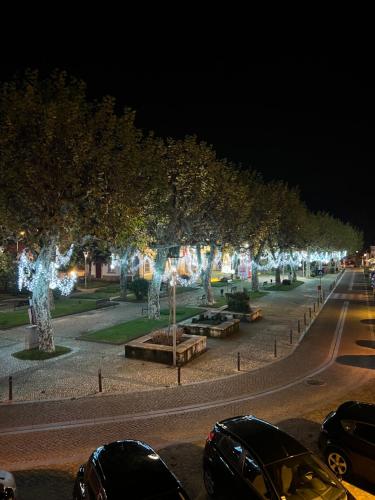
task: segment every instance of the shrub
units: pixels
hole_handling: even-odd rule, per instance
[[[149,285],[149,281],[143,278],[136,278],[129,284],[129,288],[135,295],[137,300],[142,300],[146,298],[147,298],[148,291]]]
[[[248,292],[244,288],[244,292],[227,293],[226,295],[228,307],[229,310],[236,312],[247,313],[251,311],[250,302],[250,297]]]
[[[282,285],[291,285],[291,281],[288,279],[283,279],[282,281]]]
[[[152,337],[152,342],[155,344],[170,346],[174,345],[173,344],[173,334],[172,330],[164,329],[154,331],[151,335]],[[184,332],[184,328],[180,327],[177,327],[176,332],[176,339],[177,343],[181,342],[181,338]]]

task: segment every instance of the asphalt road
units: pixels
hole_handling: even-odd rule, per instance
[[[11,404],[2,406],[0,414],[0,434],[1,468],[23,471],[40,467],[44,470],[57,470],[57,484],[72,467],[86,459],[92,450],[102,443],[124,438],[142,439],[155,447],[169,450],[184,447],[184,453],[177,453],[178,459],[200,457],[203,441],[215,421],[235,415],[250,413],[279,425],[298,436],[299,427],[307,427],[302,416],[330,407],[331,404],[346,400],[349,394],[355,394],[358,388],[374,381],[375,357],[373,351],[375,340],[372,322],[374,307],[364,286],[363,273],[347,271],[327,301],[323,309],[296,350],[285,359],[261,369],[220,380],[135,394],[113,395],[49,402]],[[199,480],[189,487],[193,498],[204,498]],[[28,476],[21,476],[26,472],[19,472],[19,481],[28,484]],[[313,437],[317,430],[315,423],[309,431]],[[51,473],[45,476],[51,482]]]

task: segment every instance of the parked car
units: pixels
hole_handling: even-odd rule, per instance
[[[0,469],[0,500],[11,499],[16,499],[16,484],[15,479],[12,473]]]
[[[156,452],[147,444],[141,441],[133,440],[123,440],[101,446],[94,451],[86,464],[80,466],[74,486],[73,495],[73,500],[117,500],[123,498],[140,500],[144,499],[173,500],[190,500],[179,481]]]
[[[325,456],[328,465],[337,476],[347,477],[352,474],[375,483],[375,404],[363,403],[355,401],[347,401],[339,406],[336,410],[329,413],[322,423],[319,439],[319,445]]]
[[[206,442],[203,461],[203,477],[206,489],[210,497],[236,500],[253,498],[273,500],[300,499],[341,499],[352,498],[336,477],[318,457],[289,435],[267,422],[250,415],[232,418],[216,423]]]

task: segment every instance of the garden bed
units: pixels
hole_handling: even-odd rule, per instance
[[[214,337],[225,337],[231,334],[239,331],[239,326],[240,320],[219,312],[213,313],[208,312],[207,314],[201,314],[190,321],[192,322],[185,322],[183,326],[192,334]]]
[[[149,361],[171,365],[173,364],[173,346],[169,346],[152,343],[152,334],[148,334],[130,342],[125,345],[125,357],[133,359],[139,359],[145,361]],[[206,337],[202,336],[184,334],[176,348],[176,357],[177,365],[182,366],[192,359],[201,354],[206,350]]]

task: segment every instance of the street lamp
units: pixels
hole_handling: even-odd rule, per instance
[[[172,288],[172,325],[173,347],[173,366],[176,366],[177,362],[177,336],[176,313],[176,293],[177,271],[176,266],[172,264],[171,269],[171,277],[170,284]]]
[[[85,261],[85,288],[87,288],[87,258],[89,254],[89,253],[87,250],[83,252],[84,257]]]
[[[22,237],[20,239],[17,235],[16,240],[16,248],[17,256],[18,258],[19,248],[19,242],[25,234],[25,231],[21,231],[18,235]]]

